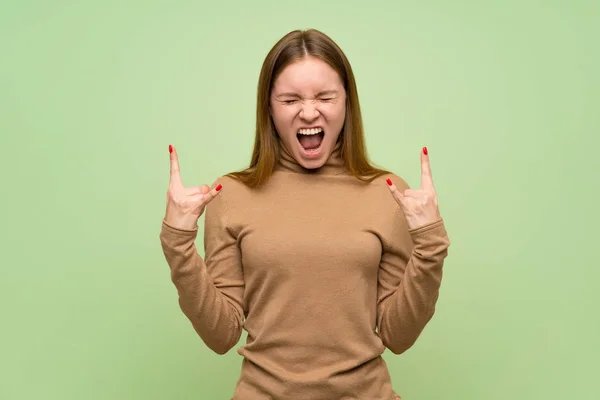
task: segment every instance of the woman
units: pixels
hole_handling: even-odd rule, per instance
[[[247,342],[237,352],[244,357],[233,400],[284,399],[398,399],[382,354],[386,348],[399,355],[412,346],[434,313],[449,241],[438,208],[426,148],[421,153],[422,186],[412,191],[401,177],[375,168],[367,161],[357,90],[350,64],[341,50],[329,37],[315,30],[289,32],[271,49],[263,65],[258,86],[255,147],[249,168],[220,178],[212,186],[185,188],[180,178],[177,151],[170,145],[171,173],[166,212],[160,236],[162,247],[178,292],[181,309],[205,344],[218,354],[224,354],[237,344],[244,328],[248,333]],[[194,245],[200,217],[205,209],[204,260],[200,257]]]

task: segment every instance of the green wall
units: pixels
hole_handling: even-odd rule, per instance
[[[257,78],[264,56],[277,39],[292,29],[315,27],[332,36],[347,53],[356,74],[371,159],[418,186],[420,177],[419,148],[427,144],[441,207],[452,241],[437,313],[413,348],[401,356],[386,353],[395,387],[405,400],[599,399],[598,360],[600,353],[598,229],[599,156],[600,3],[589,1],[394,1],[257,1],[251,2],[155,1],[14,1],[0,4],[0,114],[2,193],[0,296],[0,399],[70,399],[230,399],[242,361],[234,349],[222,357],[208,351],[180,311],[158,238],[169,174],[168,143],[177,146],[186,185],[210,183],[219,175],[246,166],[252,148]]]

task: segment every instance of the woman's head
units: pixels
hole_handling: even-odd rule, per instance
[[[346,112],[346,92],[343,81],[337,71],[326,62],[321,59],[311,55],[307,55],[289,64],[276,75],[270,92],[269,105],[269,113],[275,129],[283,145],[296,161],[306,169],[316,169],[324,165],[334,148],[345,122]]]
[[[250,166],[247,170],[232,175],[252,187],[260,186],[268,180],[280,156],[280,142],[301,166],[308,169],[319,168],[327,161],[337,142],[341,142],[341,155],[348,171],[361,180],[370,180],[387,172],[372,167],[368,161],[365,148],[361,113],[355,80],[349,61],[335,42],[322,32],[311,29],[292,31],[280,39],[268,53],[261,69],[258,86],[255,142]],[[301,130],[301,128],[316,128],[313,130]]]

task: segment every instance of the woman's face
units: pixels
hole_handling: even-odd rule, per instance
[[[286,66],[274,83],[270,98],[270,110],[273,121],[278,134],[286,148],[299,164],[308,169],[318,168],[324,165],[335,145],[344,123],[346,110],[346,94],[341,80],[336,71],[323,61],[317,58],[309,57]]]

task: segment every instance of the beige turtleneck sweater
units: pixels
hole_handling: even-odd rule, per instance
[[[199,255],[195,245],[197,230],[176,229],[163,221],[160,240],[179,298],[180,307],[204,343],[218,354],[224,354],[239,342],[243,328],[248,333],[247,342],[237,350],[243,358],[241,374],[233,394],[233,400],[288,399],[301,400],[396,399],[387,365],[381,356],[386,348],[398,355],[411,347],[433,315],[442,277],[442,268],[449,242],[442,219],[409,231],[403,212],[386,187],[385,178],[390,177],[400,191],[409,187],[399,176],[390,175],[365,184],[345,173],[338,145],[324,167],[316,171],[304,170],[285,150],[271,180],[261,190],[252,190],[228,177],[219,178],[224,188],[205,210],[204,259]]]

